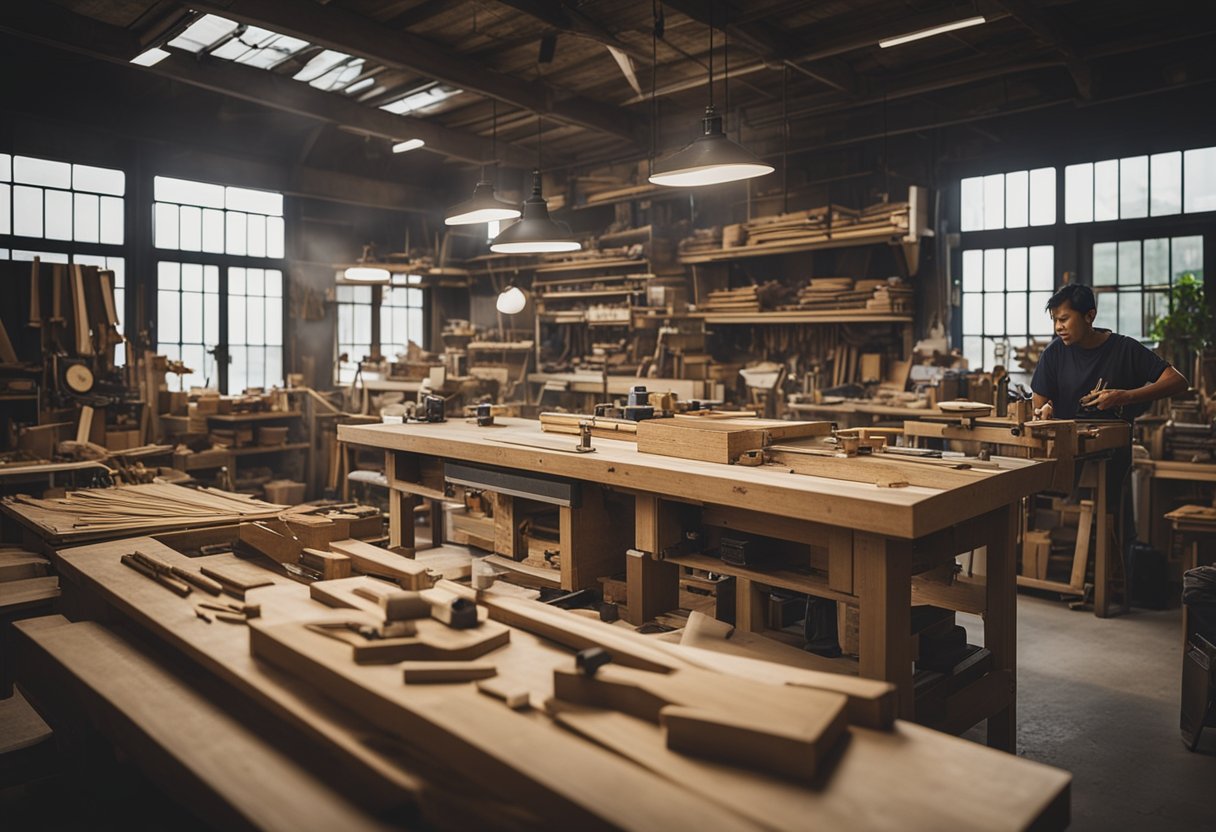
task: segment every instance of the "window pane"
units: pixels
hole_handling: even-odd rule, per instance
[[[1055,168],[1041,168],[1030,171],[1029,194],[1029,222],[1031,226],[1040,226],[1056,224],[1056,173]]]
[[[1094,163],[1094,221],[1103,221],[1118,219],[1118,198],[1119,192],[1118,159]]]
[[[1116,285],[1118,273],[1117,243],[1096,243],[1093,248],[1093,286],[1099,286]]]
[[[68,264],[70,261],[69,254],[57,252],[18,250],[14,249],[11,253],[11,259],[15,261],[32,261],[36,256],[44,263],[57,263]]]
[[[44,192],[45,204],[45,237],[49,239],[64,240],[72,240],[72,221],[73,215],[72,194],[66,191],[48,190]]]
[[[218,266],[209,265],[204,267],[204,291],[211,293],[218,293],[219,289],[218,273]]]
[[[21,156],[14,156],[13,161],[13,181],[33,185],[38,185],[67,190],[71,188],[71,167],[67,163]]]
[[[1185,151],[1183,163],[1184,183],[1183,187],[1184,209],[1186,213],[1209,211],[1216,210],[1216,147]]]
[[[964,251],[962,255],[963,272],[962,287],[965,292],[982,290],[983,264],[983,251],[978,249]]]
[[[1169,286],[1169,239],[1150,239],[1143,242],[1144,259],[1144,270],[1143,279],[1146,286],[1153,285],[1165,287]]]
[[[265,344],[265,303],[264,298],[251,296],[247,298],[246,315],[246,326],[247,344]]]
[[[1203,236],[1197,236],[1172,238],[1172,251],[1171,274],[1175,280],[1182,275],[1189,272],[1194,274],[1199,278],[1203,278]]]
[[[1010,291],[1025,291],[1028,286],[1028,250],[1024,248],[1013,248],[1006,251],[1006,289]]]
[[[162,261],[158,263],[158,289],[163,290],[176,290],[180,288],[180,265],[176,263]]]
[[[43,237],[43,192],[41,188],[37,188],[17,185],[13,190],[13,234],[20,236]]]
[[[11,224],[11,186],[4,184],[0,184],[0,234],[8,234],[12,233]]]
[[[266,256],[266,217],[259,215],[251,214],[248,218],[248,256],[262,257]]]
[[[1027,171],[1009,172],[1005,178],[1005,228],[1017,228],[1026,227],[1028,223],[1029,187],[1029,176]]]
[[[1014,335],[1021,335],[1028,332],[1028,322],[1027,313],[1028,295],[1024,292],[1013,292],[1006,295],[1006,318],[1007,332]]]
[[[961,215],[961,231],[983,230],[983,181],[981,177],[964,178],[961,183],[960,207]]]
[[[265,304],[265,343],[269,345],[282,345],[282,334],[283,306],[281,299],[266,299]]]
[[[72,166],[72,186],[74,190],[117,196],[123,196],[125,191],[125,174],[119,170],[77,164]]]
[[[239,267],[234,267],[229,269],[228,275],[229,283],[228,291],[230,295],[246,295],[246,269]]]
[[[983,358],[983,343],[981,337],[963,337],[963,353],[969,364],[969,367],[973,370],[977,369],[981,366]]]
[[[1118,330],[1117,310],[1118,294],[1115,290],[1096,294],[1097,314],[1094,323],[1094,327],[1113,330]]]
[[[154,181],[154,200],[221,209],[224,205],[224,188],[218,185],[160,176],[155,176]]]
[[[158,307],[157,311],[158,339],[159,343],[180,343],[180,294],[176,291],[159,290],[158,295]]]
[[[1035,290],[1054,290],[1054,250],[1052,246],[1032,246],[1029,250],[1030,272],[1030,289]]]
[[[154,229],[155,247],[163,249],[178,249],[179,239],[178,210],[177,206],[157,202],[154,207]]]
[[[98,196],[90,194],[75,194],[73,200],[74,207],[72,221],[75,240],[83,242],[99,242]]]
[[[229,211],[226,215],[226,253],[230,254],[245,255],[247,251],[247,228],[246,215],[242,213]]]
[[[1031,292],[1029,296],[1029,312],[1030,334],[1036,336],[1050,336],[1053,331],[1052,321],[1049,314],[1046,310],[1046,305],[1051,296],[1051,292],[1044,291],[1040,292]]]
[[[234,187],[226,187],[226,194],[225,207],[231,211],[249,212],[267,215],[281,216],[283,212],[283,197],[279,193]]]
[[[1119,193],[1120,205],[1119,216],[1124,219],[1144,217],[1148,215],[1148,156],[1139,156],[1120,159],[1120,189]]]
[[[411,308],[408,313],[409,334],[409,338],[420,346],[425,347],[424,340],[423,313],[421,309]]]
[[[983,335],[988,336],[997,336],[1005,334],[1005,305],[1003,292],[984,293],[984,322]]]
[[[264,296],[264,271],[261,269],[251,268],[246,270],[246,294],[253,296]]]
[[[1182,155],[1179,151],[1152,155],[1151,160],[1151,189],[1150,212],[1153,217],[1181,213],[1181,191]]]
[[[106,196],[100,198],[100,243],[120,245],[124,243],[125,228],[124,203],[122,198]]]
[[[962,333],[967,334],[980,334],[983,330],[983,294],[978,292],[967,292],[962,295]]]
[[[1169,297],[1167,292],[1146,292],[1143,297],[1144,308],[1143,321],[1143,336],[1147,339],[1157,321],[1169,313]]]
[[[995,352],[995,341],[991,338],[984,338],[984,349],[983,368],[990,369],[996,365]]]
[[[371,315],[372,306],[359,304],[355,307],[354,312],[354,323],[353,323],[357,338],[361,340],[364,334],[370,334],[372,322]]]
[[[201,292],[185,292],[181,293],[181,342],[186,343],[203,343],[203,318],[204,314],[203,297]],[[185,282],[185,269],[183,269],[183,282]],[[198,280],[201,286],[201,273]]]
[[[204,344],[213,347],[219,343],[219,295],[214,292],[209,292],[204,295]]]
[[[282,271],[275,269],[267,269],[265,272],[265,292],[268,297],[282,297],[283,293],[282,288]]]
[[[202,250],[211,253],[224,253],[224,213],[220,210],[207,208],[203,210],[202,215],[203,226],[202,231]]]
[[[1002,249],[990,249],[984,251],[984,292],[999,292],[1004,290],[1004,276],[1005,254]]]
[[[228,335],[230,344],[249,344],[246,334],[246,299],[242,296],[229,295],[228,304]]]
[[[0,181],[11,181],[12,177],[12,157],[8,154],[0,153]]]
[[[1093,165],[1089,163],[1073,165],[1065,167],[1065,223],[1091,222],[1093,218]]]
[[[994,174],[984,177],[984,229],[1000,229],[1004,227],[1004,174]]]
[[[282,367],[282,350],[281,346],[268,346],[265,351],[266,359],[265,382],[266,386],[277,385],[281,385],[284,378]]]
[[[188,263],[181,264],[181,289],[184,291],[201,292],[203,289],[203,268],[202,264]]]
[[[1141,293],[1137,291],[1122,291],[1118,293],[1119,299],[1118,304],[1119,314],[1118,332],[1128,337],[1139,339],[1143,336],[1142,327],[1143,320],[1141,302]]]
[[[268,217],[267,222],[267,235],[266,256],[280,259],[285,256],[284,223],[282,217]]]
[[[202,209],[194,206],[183,206],[180,210],[180,249],[190,251],[200,251],[202,247]]]
[[[247,370],[249,361],[247,348],[242,346],[234,346],[230,349],[231,361],[228,366],[228,378],[227,393],[232,394],[237,394],[244,390],[249,384]]]
[[[1141,262],[1141,245],[1139,241],[1123,241],[1118,243],[1118,286],[1138,286],[1142,283]]]

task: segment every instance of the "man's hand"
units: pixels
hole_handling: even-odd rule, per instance
[[[1132,399],[1129,391],[1116,389],[1106,389],[1096,393],[1082,403],[1086,406],[1093,406],[1100,410],[1105,411],[1132,404]]]
[[[1053,406],[1051,402],[1047,402],[1040,407],[1034,410],[1034,414],[1037,419],[1044,420],[1049,420],[1053,418]]]

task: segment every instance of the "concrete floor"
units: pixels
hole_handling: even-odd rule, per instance
[[[1027,758],[1059,767],[1072,773],[1072,830],[1195,830],[1216,828],[1216,728],[1206,729],[1198,752],[1187,752],[1179,736],[1179,716],[1182,651],[1180,610],[1142,611],[1102,620],[1088,612],[1071,611],[1065,603],[1022,594],[1018,602],[1018,753]],[[969,640],[975,644],[983,623],[967,616]]]

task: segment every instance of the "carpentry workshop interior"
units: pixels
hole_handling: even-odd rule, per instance
[[[1060,830],[1196,830],[1216,824],[1216,4],[1177,0],[41,0],[0,5],[0,829],[181,829]]]

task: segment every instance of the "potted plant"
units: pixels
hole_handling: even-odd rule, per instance
[[[1190,271],[1180,276],[1171,289],[1171,311],[1154,323],[1149,336],[1158,341],[1163,356],[1177,367],[1186,369],[1195,387],[1202,387],[1202,358],[1204,350],[1216,337],[1216,320],[1204,296],[1203,283]]]

